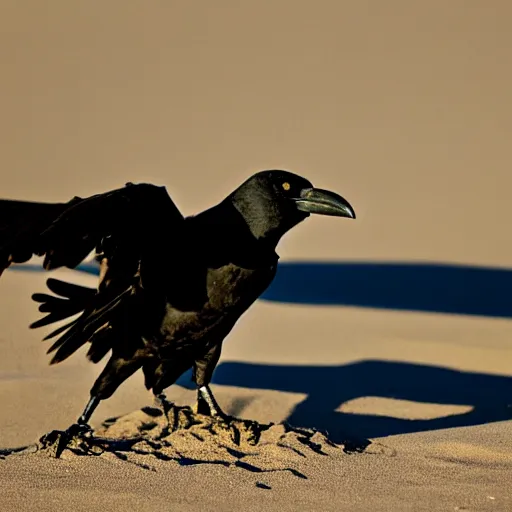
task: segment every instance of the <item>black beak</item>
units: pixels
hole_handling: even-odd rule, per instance
[[[341,196],[333,192],[316,188],[306,188],[301,191],[299,198],[295,198],[294,200],[298,209],[304,212],[317,214],[350,218],[355,219],[356,215],[351,205]]]

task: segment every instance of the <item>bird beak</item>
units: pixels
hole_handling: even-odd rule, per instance
[[[316,188],[306,188],[301,191],[300,197],[294,199],[297,209],[309,213],[350,218],[355,219],[356,217],[354,210],[350,204],[341,196],[333,192]]]

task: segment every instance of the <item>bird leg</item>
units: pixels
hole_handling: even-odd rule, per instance
[[[95,396],[91,396],[91,397],[84,410],[82,414],[78,419],[77,424],[83,427],[87,427],[90,429],[88,422],[94,411],[97,407],[101,401]]]
[[[66,430],[66,434],[69,436],[77,435],[87,433],[92,431],[92,429],[88,423],[89,420],[97,406],[99,405],[100,401],[96,396],[91,396],[91,397],[80,417],[78,419],[76,423],[72,425]]]
[[[212,378],[213,372],[219,360],[221,354],[222,342],[209,346],[206,352],[196,359],[193,366],[193,380],[196,384],[197,388],[197,413],[221,419],[228,423],[228,416],[222,410],[217,403],[209,386]]]
[[[209,416],[216,417],[223,420],[227,422],[228,420],[228,416],[222,410],[216,401],[212,392],[208,385],[204,385],[199,387],[197,391],[197,413]]]

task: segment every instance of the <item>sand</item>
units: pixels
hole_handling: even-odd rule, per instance
[[[101,366],[86,362],[84,349],[60,365],[50,366],[42,331],[27,328],[39,315],[30,294],[44,290],[47,275],[27,265],[6,271],[0,280],[0,511],[236,511],[512,511],[512,343],[510,193],[512,184],[510,138],[512,75],[508,64],[512,43],[510,2],[367,2],[323,1],[212,2],[87,2],[6,0],[0,10],[0,197],[61,201],[118,187],[129,181],[163,184],[186,215],[216,203],[250,174],[263,168],[285,168],[306,176],[318,186],[338,191],[355,206],[357,221],[313,217],[285,237],[280,245],[281,269],[271,290],[245,314],[228,338],[211,386],[220,404],[235,420],[228,426],[193,414],[195,394],[186,375],[166,393],[172,405],[164,411],[156,407],[138,372],[95,411],[90,436],[75,437],[58,459],[54,441],[80,415]],[[79,271],[59,270],[53,276],[94,287],[96,276]]]

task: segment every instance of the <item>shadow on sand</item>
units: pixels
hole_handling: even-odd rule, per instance
[[[215,371],[213,383],[252,389],[263,389],[306,394],[307,398],[299,404],[286,420],[293,425],[326,431],[333,442],[341,442],[347,438],[371,438],[456,427],[476,425],[512,419],[512,377],[456,371],[439,367],[408,363],[372,360],[365,360],[351,364],[334,366],[296,366],[256,364],[229,362],[221,363]],[[354,414],[335,411],[346,401],[368,396],[398,399],[433,404],[472,406],[472,410],[466,413],[431,419],[412,420],[376,415]],[[190,374],[186,373],[177,383],[185,387],[190,387]]]
[[[261,298],[268,301],[315,305],[331,305],[365,307],[396,310],[512,318],[512,301],[509,296],[512,285],[512,270],[498,268],[426,263],[340,262],[284,262],[279,264],[275,280]]]

